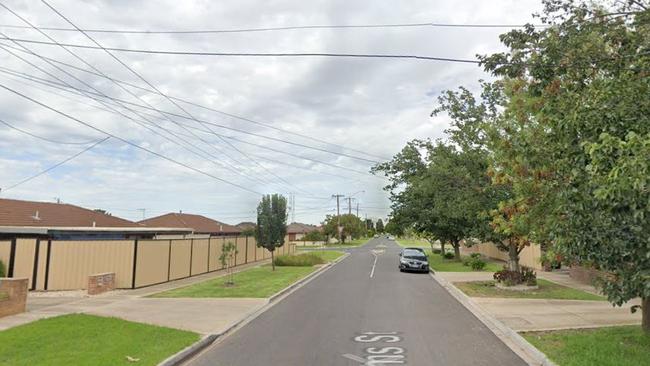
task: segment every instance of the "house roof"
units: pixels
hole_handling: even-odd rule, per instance
[[[242,230],[251,229],[255,229],[256,225],[256,223],[252,222],[241,222],[235,225],[235,226],[241,229]]]
[[[219,233],[232,234],[236,234],[241,233],[241,229],[209,218],[201,215],[188,214],[184,213],[169,213],[159,216],[141,221],[138,223],[146,226],[167,227],[180,227],[193,229],[195,233],[211,233],[215,234]]]
[[[294,223],[296,222],[289,224],[287,227],[287,233],[307,233],[318,230],[320,229],[316,226],[314,225],[299,223]]]
[[[69,204],[28,201],[8,199],[0,199],[0,226],[7,227],[100,227],[108,228],[113,227],[127,228],[132,227],[141,227],[137,223],[124,219]]]

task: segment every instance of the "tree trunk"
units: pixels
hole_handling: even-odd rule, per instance
[[[650,297],[647,297],[642,299],[642,328],[645,333],[646,334],[650,336]]]
[[[520,270],[519,259],[519,255],[517,251],[517,247],[516,243],[513,242],[512,239],[509,239],[509,255],[508,266],[509,270],[519,272]]]
[[[460,246],[460,242],[458,241],[452,241],[452,245],[454,249],[455,260],[460,261],[461,261]]]
[[[272,259],[272,271],[275,271],[274,255],[274,252],[272,249],[271,253]]]
[[[445,242],[441,240],[440,243],[441,241],[441,255],[444,259],[445,251]]]

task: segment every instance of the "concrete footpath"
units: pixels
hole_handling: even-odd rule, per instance
[[[470,297],[473,302],[489,314],[515,331],[536,331],[578,328],[588,328],[619,325],[640,324],[641,320],[640,311],[633,315],[630,311],[630,306],[641,304],[639,299],[632,300],[622,307],[615,307],[606,301],[594,301],[572,300],[504,298]],[[570,278],[565,272],[539,272],[538,277],[565,286],[592,293],[598,293],[594,287],[580,283]],[[492,273],[486,272],[436,272],[436,274],[452,284],[456,282],[483,281],[492,280]]]
[[[111,316],[142,323],[164,326],[192,331],[203,335],[221,333],[242,319],[264,307],[270,300],[265,298],[214,298],[210,299],[190,298],[146,298],[147,295],[185,286],[223,276],[226,271],[219,271],[162,284],[134,290],[119,290],[95,296],[89,296],[83,291],[66,291],[42,293],[30,293],[27,303],[28,307],[27,312],[7,317],[0,318],[0,331],[45,318],[74,313],[85,313],[104,316]],[[261,265],[259,262],[237,268],[238,271]]]

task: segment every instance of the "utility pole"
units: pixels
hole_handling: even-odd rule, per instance
[[[352,208],[351,203],[353,199],[352,197],[349,197],[347,198],[348,202],[348,213],[350,216],[352,212]]]
[[[337,204],[337,230],[339,243],[341,243],[342,239],[341,241],[342,229],[340,223],[340,198],[345,197],[344,195],[340,194],[339,194],[332,195],[332,198],[336,198]]]
[[[359,217],[359,204],[357,201],[356,210],[356,216]]]

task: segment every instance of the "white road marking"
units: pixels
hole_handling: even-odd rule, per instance
[[[376,254],[373,250],[372,253],[373,254],[375,258],[373,264],[370,275],[370,278],[372,278],[374,277],[374,273],[378,257],[377,252]]]
[[[342,356],[348,359],[364,364],[366,363],[366,359],[363,358],[352,354],[343,354]]]

